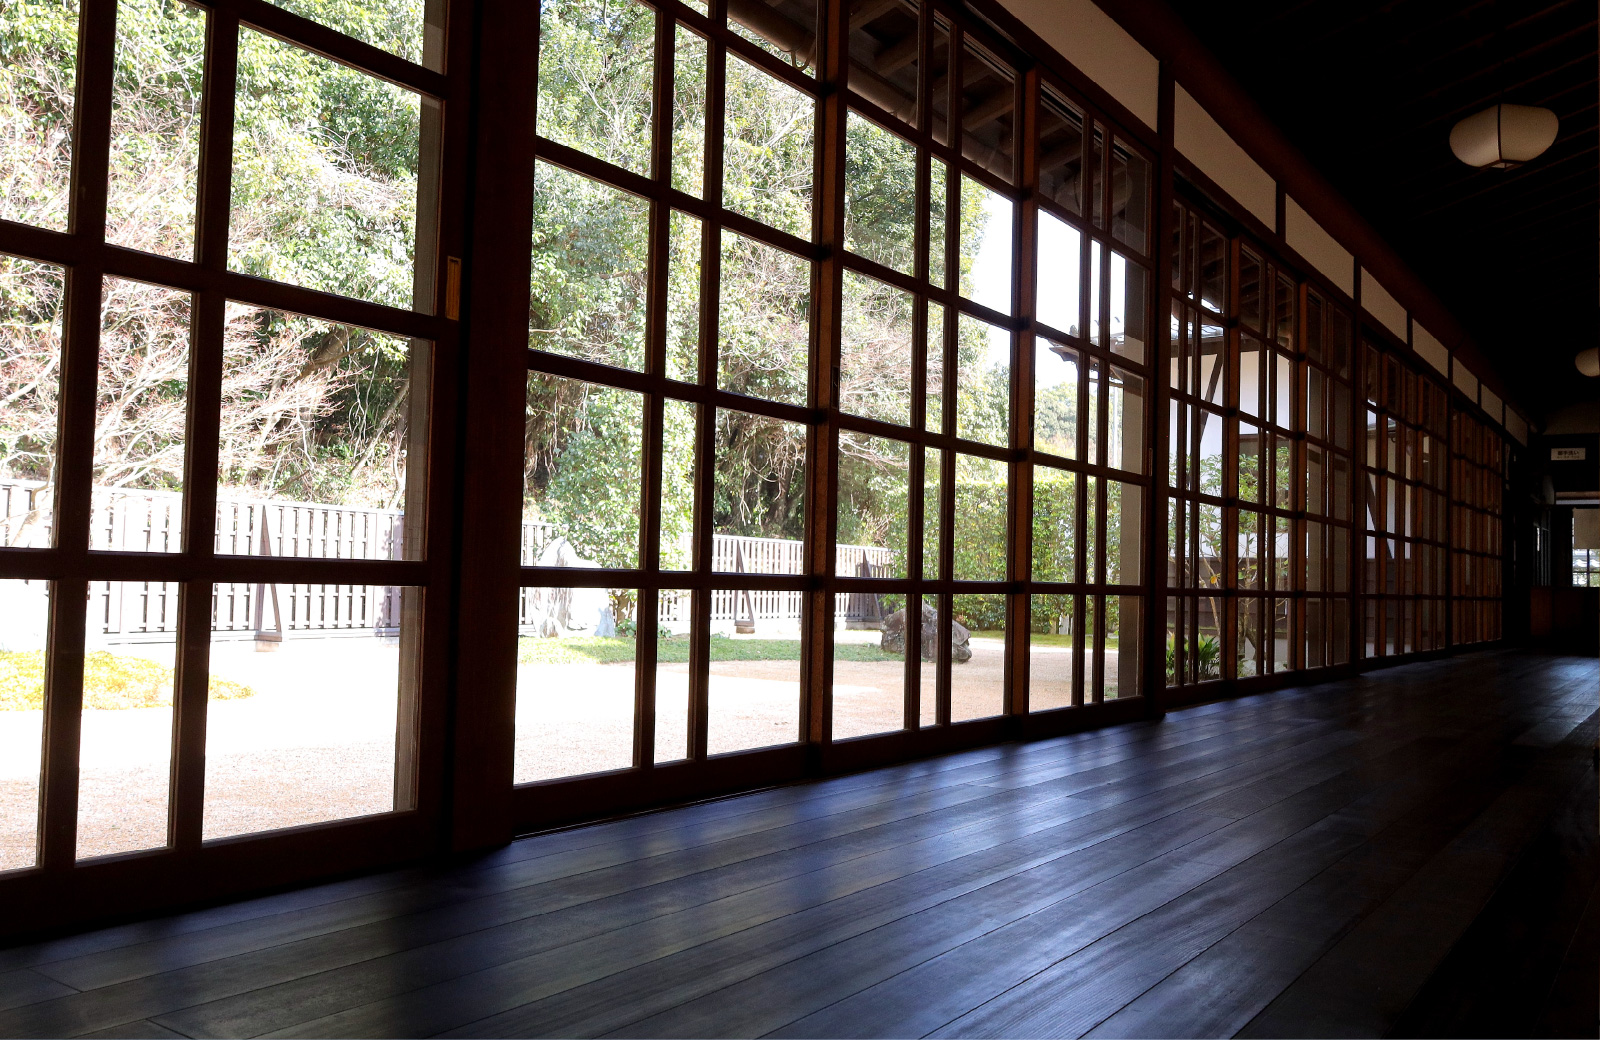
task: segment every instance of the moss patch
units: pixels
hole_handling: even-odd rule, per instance
[[[96,651],[86,655],[84,669],[84,707],[100,710],[173,706],[173,669],[147,659]],[[45,674],[43,650],[19,652],[0,652],[0,710],[43,710]],[[212,677],[209,686],[210,698],[221,700],[243,699],[254,695],[255,691],[248,685]]]

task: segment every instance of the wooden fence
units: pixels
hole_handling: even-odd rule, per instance
[[[223,497],[217,501],[216,553],[322,559],[391,560],[404,558],[404,514],[397,510]],[[397,630],[402,589],[382,586],[301,584],[258,587],[248,583],[225,583],[213,589],[213,632],[248,637],[264,632],[330,635],[388,633]],[[97,488],[93,495],[92,550],[178,552],[182,544],[182,497],[180,493]],[[100,638],[108,642],[168,639],[177,629],[177,583],[151,582],[129,583],[96,582],[89,609]],[[800,541],[715,534],[712,551],[714,571],[730,574],[801,574],[804,549]],[[0,546],[45,546],[50,543],[49,488],[36,482],[0,482]],[[712,595],[711,620],[719,628],[735,622],[792,624],[801,618],[802,592],[716,590]],[[895,552],[877,546],[838,545],[837,574],[882,577],[892,574]],[[560,532],[553,523],[525,522],[522,530],[521,563],[532,566]],[[876,621],[877,596],[840,594],[836,609],[843,620]],[[661,595],[658,622],[676,632],[688,627],[688,605],[674,594]],[[537,619],[530,595],[523,595],[519,621],[526,629]]]

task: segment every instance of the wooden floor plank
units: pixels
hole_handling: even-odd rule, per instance
[[[1496,1031],[1593,1033],[1600,924],[1600,844],[1593,832],[1596,661],[1509,650],[1379,670],[1351,679],[1198,706],[1148,722],[988,748],[541,835],[459,865],[416,867],[0,951],[0,1036],[487,1035],[747,1036],[1014,1035],[1293,1035]]]

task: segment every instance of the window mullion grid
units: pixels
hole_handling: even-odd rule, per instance
[[[1024,716],[1029,712],[1031,671],[1030,667],[1033,491],[1032,434],[1034,402],[1035,333],[1033,321],[1037,305],[1037,249],[1038,121],[1039,71],[1035,65],[1024,72],[1012,89],[1022,92],[1015,126],[1022,200],[1014,209],[1013,311],[1019,329],[1010,336],[1012,346],[1011,443],[1015,460],[1010,467],[1008,578],[1011,592],[1007,613],[1006,713]]]
[[[83,0],[80,16],[69,233],[89,260],[67,268],[61,393],[59,403],[52,559],[54,576],[50,606],[37,864],[48,871],[68,871],[75,860],[89,534],[92,520],[92,483],[100,311],[104,272],[102,264],[108,185],[117,0]]]
[[[811,347],[808,360],[810,401],[814,417],[807,428],[808,460],[805,541],[809,592],[802,622],[801,742],[816,747],[831,742],[834,623],[836,593],[838,461],[838,394],[841,357],[843,274],[845,149],[848,112],[845,96],[849,10],[846,0],[823,0],[821,6],[822,46],[819,50],[820,116],[814,147],[813,236],[823,258],[811,266],[812,306]],[[825,31],[832,26],[842,26],[840,33]]]
[[[908,450],[908,513],[906,554],[909,585],[904,607],[903,698],[903,728],[911,731],[920,727],[922,698],[930,696],[937,700],[937,681],[934,690],[922,690],[920,621],[924,594],[925,524],[927,504],[925,500],[928,449],[926,445],[927,417],[929,283],[933,248],[944,249],[944,242],[931,242],[931,153],[933,25],[932,4],[924,0],[917,5],[918,56],[916,128],[925,142],[916,147],[913,256],[913,276],[919,288],[913,295],[910,427],[918,434]],[[911,627],[914,618],[917,628],[916,651],[912,650]],[[954,317],[946,309],[946,323]],[[939,453],[935,452],[934,461],[937,468]]]
[[[688,759],[702,762],[708,753],[710,620],[713,594],[711,580],[714,551],[713,501],[715,490],[716,412],[707,395],[696,408],[693,538],[696,583],[693,590],[689,679]],[[726,52],[724,35],[715,32],[708,37],[707,57],[706,134],[702,183],[705,207],[701,222],[701,252],[699,378],[702,393],[716,386],[721,260],[721,213],[723,189],[724,126],[726,110]],[[727,0],[710,0],[710,15],[713,26],[725,25]]]
[[[952,23],[946,39],[947,53],[946,99],[947,127],[945,191],[946,198],[943,247],[945,251],[944,278],[951,303],[946,305],[943,324],[941,430],[946,438],[957,434],[957,356],[959,309],[953,304],[959,293],[960,250],[961,170],[959,160],[962,137],[960,75],[963,47],[963,31],[958,23]],[[954,579],[954,522],[956,503],[957,454],[952,447],[940,452],[941,478],[940,482],[939,567],[938,579],[942,584],[936,600],[936,725],[947,726],[951,720],[951,674],[953,599],[946,583]]]
[[[660,547],[665,399],[658,387],[666,371],[668,264],[671,207],[662,198],[651,200],[647,264],[646,370],[652,388],[644,395],[644,420],[641,449],[643,464],[639,557],[643,579],[636,594],[634,742],[633,764],[636,769],[652,769],[655,757],[657,657],[660,589]],[[663,10],[656,17],[652,166],[653,178],[658,185],[670,185],[671,175],[676,22]]]

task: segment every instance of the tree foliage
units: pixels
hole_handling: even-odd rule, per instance
[[[229,231],[229,265],[240,272],[404,308],[413,303],[422,102],[417,95],[246,27],[240,29]],[[222,492],[387,507],[400,505],[410,430],[411,344],[398,338],[285,314],[229,305],[220,434]],[[206,17],[203,11],[175,0],[121,0],[118,5],[106,238],[120,246],[186,259],[193,258]],[[107,277],[104,287],[94,452],[96,485],[155,491],[182,486],[193,302],[184,291]],[[79,10],[71,0],[3,0],[0,20],[0,218],[55,228],[66,227]],[[62,272],[47,265],[5,259],[0,262],[0,479],[51,482],[55,430]],[[296,12],[416,58],[421,51],[422,0],[292,0]]]

